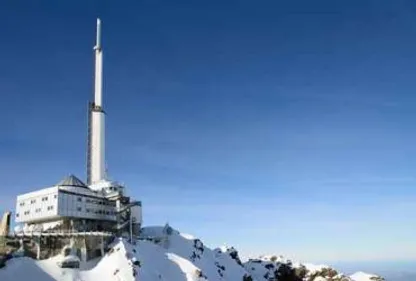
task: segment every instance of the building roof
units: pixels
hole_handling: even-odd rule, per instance
[[[88,188],[88,186],[78,178],[72,174],[66,177],[57,184],[59,186],[74,186],[79,187]]]

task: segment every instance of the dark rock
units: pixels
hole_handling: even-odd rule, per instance
[[[58,264],[62,268],[79,268],[80,266],[80,262],[75,260],[70,260],[68,261],[64,261]]]
[[[0,268],[2,268],[6,266],[6,261],[5,257],[1,256],[0,257]]]

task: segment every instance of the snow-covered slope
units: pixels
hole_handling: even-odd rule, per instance
[[[375,281],[381,281],[385,279],[379,278],[381,277],[375,275],[369,274],[362,272],[357,272],[351,276],[351,279],[354,281],[366,281],[370,280]]]
[[[358,273],[350,279],[325,266],[301,265],[293,265],[282,257],[273,260],[265,258],[253,260],[243,263],[238,256],[237,250],[231,247],[217,248],[213,250],[205,246],[202,241],[189,235],[183,234],[169,227],[148,227],[143,229],[142,234],[143,238],[134,245],[122,239],[114,241],[109,250],[100,260],[94,260],[87,263],[82,263],[80,269],[61,269],[56,263],[63,257],[56,257],[46,260],[38,261],[27,258],[16,258],[9,260],[4,268],[0,269],[0,281],[45,281],[58,280],[89,281],[132,281],[136,280],[145,281],[163,280],[168,281],[258,281],[323,281],[327,280],[338,281],[373,281],[372,276]]]

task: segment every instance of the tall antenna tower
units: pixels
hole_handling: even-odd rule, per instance
[[[89,102],[88,109],[88,126],[87,149],[87,183],[90,185],[106,178],[105,163],[105,115],[102,103],[102,73],[103,67],[101,41],[101,20],[97,18],[96,45],[94,46],[95,58],[95,69],[94,98],[93,102]]]

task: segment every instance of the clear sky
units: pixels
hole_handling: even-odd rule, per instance
[[[103,20],[104,76],[104,101],[107,114],[107,158],[109,173],[112,178],[125,182],[132,195],[143,200],[145,225],[169,223],[176,228],[200,237],[210,245],[228,243],[238,247],[244,256],[271,253],[283,254],[294,259],[311,261],[366,260],[416,260],[416,35],[416,3],[412,1],[332,1],[155,1],[0,1],[0,211],[13,207],[16,195],[54,184],[67,174],[74,173],[85,180],[87,101],[92,96],[93,52],[96,16]]]

